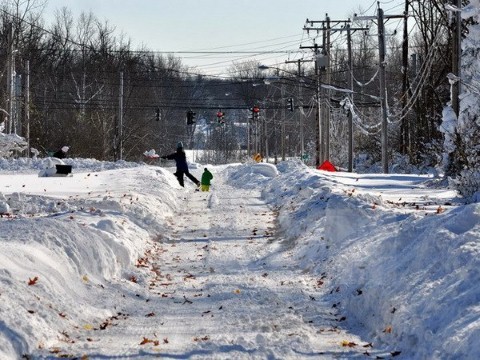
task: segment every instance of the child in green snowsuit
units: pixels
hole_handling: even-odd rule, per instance
[[[210,181],[212,180],[213,176],[208,170],[209,169],[205,168],[201,178],[201,191],[206,192],[208,192],[210,187]]]

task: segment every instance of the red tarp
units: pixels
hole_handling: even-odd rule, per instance
[[[335,172],[336,170],[335,166],[330,162],[329,161],[325,161],[325,162],[318,166],[317,169],[327,171]]]

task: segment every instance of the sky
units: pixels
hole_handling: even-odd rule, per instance
[[[311,55],[307,49],[299,53],[299,45],[310,46],[316,34],[307,35],[303,30],[306,20],[324,20],[327,12],[332,20],[346,20],[354,13],[369,15],[376,15],[377,1],[347,0],[341,2],[321,0],[303,0],[299,2],[288,0],[240,0],[236,1],[224,0],[181,0],[177,1],[155,0],[133,1],[129,0],[49,0],[45,12],[46,17],[52,19],[56,9],[66,6],[76,15],[91,11],[101,20],[106,20],[130,38],[136,46],[144,45],[151,50],[171,52],[214,51],[288,51],[288,54],[269,54],[255,55],[255,58],[269,65],[282,63],[286,60],[294,60]],[[199,71],[213,74],[223,72],[235,61],[242,61],[252,59],[252,54],[210,54],[176,53],[188,66],[196,66]],[[389,0],[380,2],[386,14],[394,12],[399,15],[404,11],[400,0]]]
[[[318,171],[293,160],[273,164],[251,163],[218,166],[190,161],[190,171],[199,179],[205,166],[213,173],[211,192],[196,192],[194,184],[188,181],[182,189],[174,176],[174,163],[160,160],[151,164],[120,162],[111,163],[87,159],[56,159],[74,168],[70,176],[45,176],[52,159],[0,158],[0,358],[7,360],[23,358],[127,358],[270,359],[392,358],[399,359],[478,359],[480,355],[480,204],[465,205],[454,191],[440,186],[438,179],[427,175],[369,174]]]

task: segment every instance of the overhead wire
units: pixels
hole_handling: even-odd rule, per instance
[[[416,83],[416,87],[412,91],[412,96],[408,98],[407,104],[401,109],[400,113],[404,114],[393,122],[397,123],[403,120],[412,109],[430,73],[432,68],[432,64],[435,59],[438,49],[437,43],[440,39],[440,35],[444,35],[442,31],[438,31],[432,43],[429,48],[425,61],[422,63],[419,74],[418,73],[413,82]],[[400,99],[400,102],[408,94],[404,93]]]
[[[255,48],[251,51],[236,51],[214,52],[215,49],[224,49],[238,47],[248,45],[263,43],[270,40],[263,41],[260,41],[242,44],[224,46],[202,51],[202,50],[180,52],[154,51],[141,51],[129,50],[130,52],[135,53],[144,52],[157,54],[170,53],[176,54],[183,53],[195,54],[194,53],[202,54],[206,57],[213,55],[226,54],[239,54],[233,59],[215,62],[207,65],[197,66],[202,69],[208,67],[216,66],[227,63],[249,59],[260,56],[265,60],[268,59],[273,59],[278,58],[273,56],[265,57],[268,55],[272,55],[278,51],[285,48],[294,43],[294,41],[287,41],[264,46],[259,48]],[[41,29],[51,35],[57,37],[58,35],[46,29],[42,28],[23,19],[21,19],[31,26],[35,26]],[[79,43],[69,39],[67,40],[74,45],[82,48],[89,48],[88,45]],[[276,46],[281,48],[271,51],[261,50],[259,49],[271,48]],[[305,52],[300,52],[297,47],[295,51],[297,55],[305,55]],[[275,39],[283,39],[292,37],[296,37],[299,35],[292,35]],[[305,41],[305,32],[302,32],[302,37],[301,42]],[[375,2],[374,1],[367,11],[369,11],[374,6]],[[15,16],[11,14],[2,9],[3,12],[11,16]],[[186,58],[197,59],[202,57],[183,57]],[[312,40],[310,34],[308,33],[308,40]],[[394,0],[387,2],[382,3],[392,3]],[[286,52],[289,56],[293,51],[291,52]],[[419,82],[417,88],[418,89],[421,83]],[[365,86],[373,80],[372,78]],[[317,39],[318,35],[313,38],[313,39]],[[190,74],[192,73],[186,72],[186,73]]]

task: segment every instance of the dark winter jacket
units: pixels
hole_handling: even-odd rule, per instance
[[[174,153],[166,156],[161,157],[167,159],[171,160],[175,160],[176,164],[177,170],[184,172],[188,172],[188,167],[186,159],[186,155],[183,149],[177,149],[177,152]]]
[[[205,169],[202,175],[201,180],[201,184],[204,185],[210,185],[210,181],[213,179],[213,175],[206,169]]]
[[[65,153],[64,151],[60,149],[61,150],[56,151],[53,155],[53,157],[60,159],[66,158],[65,157]]]

